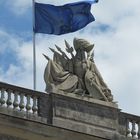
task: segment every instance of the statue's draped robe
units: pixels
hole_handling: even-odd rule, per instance
[[[90,61],[91,60],[86,60],[86,63],[84,63],[84,68],[83,66],[83,62],[80,62],[79,60],[79,69],[78,67],[78,63],[76,63],[76,59],[74,59],[68,60],[59,54],[59,53],[56,52],[55,51],[53,60],[49,60],[47,66],[45,70],[44,77],[46,84],[46,91],[53,92],[58,92],[62,91],[70,93],[74,93],[77,89],[81,89],[81,91],[84,91],[97,99],[108,101],[107,97],[106,97],[105,93],[108,89],[107,85],[105,83],[94,62]],[[77,66],[77,71],[75,71],[75,66]],[[83,67],[83,71],[82,69]]]
[[[54,57],[52,62],[52,60],[49,60],[47,66],[45,70],[44,77],[46,84],[46,91],[48,91],[61,90],[67,92],[72,92],[76,89],[78,81],[78,80],[77,76],[69,72],[73,70],[71,60],[69,60],[69,61],[64,58],[59,54],[58,53],[54,53]]]

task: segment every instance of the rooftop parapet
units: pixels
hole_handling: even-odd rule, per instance
[[[95,99],[88,96],[83,96],[75,94],[55,93],[49,93],[51,94],[36,91],[4,83],[0,82],[0,114],[7,115],[5,116],[15,117],[22,120],[23,119],[29,121],[33,121],[47,125],[80,133],[97,137],[101,137],[102,139],[119,140],[140,139],[140,117],[126,113],[122,112],[118,107],[116,103],[111,102],[107,102]]]

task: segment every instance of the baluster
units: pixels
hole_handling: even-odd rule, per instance
[[[33,105],[32,109],[34,114],[36,113],[38,109],[37,106],[37,97],[34,96],[33,99]]]
[[[27,95],[27,101],[26,108],[28,113],[31,109],[31,105],[30,100],[31,99],[29,95]]]
[[[131,137],[130,134],[131,134],[130,127],[129,125],[130,121],[131,120],[127,119],[126,130],[126,135],[127,137]]]
[[[8,94],[8,98],[6,104],[7,102],[7,108],[11,107],[9,106],[12,105],[12,101],[11,96],[12,90],[9,89],[7,90]]]
[[[140,122],[138,122],[138,131],[137,136],[138,134],[138,139],[140,139]]]
[[[5,89],[3,87],[1,90],[1,97],[0,102],[2,107],[4,105],[6,101],[5,100]]]
[[[24,101],[24,94],[21,94],[20,97],[20,105],[19,103],[20,111],[22,111],[23,110],[25,106]]]
[[[132,138],[135,138],[136,136],[136,122],[134,121],[132,121],[132,128],[131,135],[132,133]]]
[[[13,102],[14,109],[17,109],[19,105],[18,98],[18,96],[19,92],[14,92],[14,104]]]

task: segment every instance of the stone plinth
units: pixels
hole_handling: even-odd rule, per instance
[[[38,122],[25,119],[2,114],[0,112],[0,140],[106,140],[103,138],[89,135],[82,133],[77,132],[62,128],[53,126],[43,123]]]
[[[49,98],[51,99],[49,100],[51,105],[48,105],[49,115],[46,115],[50,117],[51,118],[48,118],[50,124],[60,127],[65,128],[79,132],[80,132],[96,136],[101,136],[104,138],[113,139],[116,137],[118,130],[118,112],[120,111],[115,103],[106,102],[98,100],[88,97],[79,95],[71,94],[57,94],[51,93]]]

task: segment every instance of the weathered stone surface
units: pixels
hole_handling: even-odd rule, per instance
[[[48,116],[48,108],[43,108],[46,106],[50,105],[50,100],[49,102],[50,99],[48,94],[45,95],[41,96],[40,96],[38,101],[38,105],[39,109],[37,110],[39,110],[38,115],[39,113],[39,116],[48,118],[47,114]]]
[[[1,134],[0,135],[0,140],[26,140],[24,139],[15,137],[7,135]]]
[[[58,127],[49,125],[42,123],[29,120],[21,119],[23,118],[18,118],[1,114],[0,115],[0,140],[103,140],[105,139],[100,137],[88,135],[87,134],[81,133]]]
[[[44,79],[46,84],[46,91],[50,93],[50,92],[57,93],[73,93],[77,94],[86,95],[86,94],[96,99],[101,100],[108,102],[112,102],[113,101],[113,97],[111,93],[111,91],[107,86],[102,77],[94,61],[94,55],[93,51],[91,54],[91,52],[94,46],[94,44],[90,44],[87,40],[74,38],[73,43],[74,47],[74,49],[69,45],[65,40],[66,47],[66,51],[71,54],[71,58],[68,57],[65,52],[63,52],[56,44],[56,47],[57,51],[51,48],[49,49],[54,53],[53,57],[53,61],[45,55],[43,55],[47,58],[48,62],[48,63],[45,69],[44,75]],[[73,52],[74,50],[75,48],[76,53],[74,56]]]
[[[47,94],[26,89],[14,86],[4,83],[0,83],[0,97],[6,102],[1,102],[0,109],[0,133],[1,139],[8,139],[12,140],[12,139],[39,140],[79,140],[77,139],[84,140],[104,140],[102,139],[111,140],[132,140],[134,137],[137,138],[140,136],[140,117],[134,115],[121,112],[118,108],[117,104],[110,102],[106,102],[99,100],[97,100],[87,95],[86,96],[82,96],[78,94],[58,93],[53,93]],[[16,109],[11,106],[6,106],[8,100],[7,96],[7,92],[10,88],[11,91],[17,90],[19,94],[19,98],[21,94],[27,95],[25,97],[29,94],[31,98],[37,97],[37,102],[38,112],[34,112],[26,110],[27,109],[21,110],[16,108]],[[20,100],[17,101],[20,102]]]
[[[65,95],[61,94],[56,94],[50,93],[52,105],[50,110],[52,114],[52,125],[57,126],[84,133],[97,136],[101,136],[101,134],[103,138],[107,138],[111,139],[112,138],[116,135],[118,127],[118,114],[119,110],[115,104],[113,103],[106,102],[93,99],[93,98],[88,100],[88,97],[82,97],[82,100],[77,97],[78,96],[74,94],[68,95],[70,94]]]

